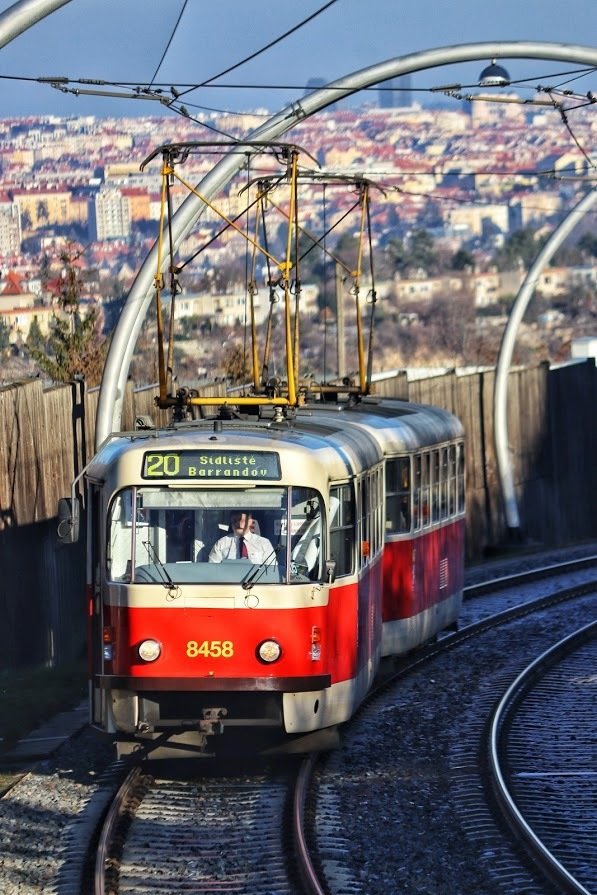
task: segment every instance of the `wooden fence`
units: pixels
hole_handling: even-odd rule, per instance
[[[62,548],[56,540],[56,513],[58,498],[70,495],[71,485],[92,455],[98,391],[87,392],[83,383],[46,388],[36,379],[0,388],[0,609],[3,621],[0,631],[0,669],[69,661],[84,653],[86,600],[84,543]],[[513,468],[523,536],[529,540],[551,546],[597,535],[597,413],[597,371],[593,360],[551,370],[547,365],[511,371],[508,388],[508,424]],[[508,535],[500,493],[493,442],[493,395],[494,371],[460,375],[454,372],[409,383],[404,375],[377,384],[376,393],[445,407],[460,417],[466,430],[467,460],[467,557],[470,562],[503,545]],[[129,383],[123,407],[123,429],[133,429],[136,417],[147,414],[163,425],[166,414],[156,414],[151,390],[136,390]]]

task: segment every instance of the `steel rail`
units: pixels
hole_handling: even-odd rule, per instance
[[[94,895],[106,895],[106,870],[108,866],[111,845],[115,832],[124,812],[124,807],[133,789],[142,773],[140,767],[133,767],[128,774],[118,790],[111,804],[102,828],[96,855],[94,878]]]
[[[426,663],[445,653],[457,648],[468,640],[494,628],[525,617],[534,613],[583,596],[597,590],[597,578],[561,590],[554,593],[539,597],[497,612],[467,625],[423,646],[399,660],[398,665],[380,676],[379,680],[368,693],[366,699],[357,710],[353,718],[367,707],[368,703],[378,696],[385,689],[392,686],[403,677],[413,672]]]
[[[463,599],[470,599],[503,588],[508,588],[518,584],[522,584],[571,572],[589,568],[597,564],[597,554],[547,566],[543,566],[532,569],[469,585],[463,588]]]
[[[313,753],[302,762],[295,786],[293,809],[293,837],[295,850],[299,863],[299,870],[305,890],[305,895],[326,895],[326,891],[322,886],[311,860],[304,829],[304,816],[307,793],[318,758],[318,753]]]
[[[509,790],[500,759],[501,746],[508,718],[541,669],[551,666],[562,655],[568,653],[597,635],[597,622],[592,622],[560,641],[542,654],[522,672],[510,686],[498,704],[492,720],[489,736],[489,764],[494,792],[501,809],[516,832],[523,840],[549,877],[553,878],[563,891],[572,895],[592,895],[589,891],[562,865],[525,820]]]

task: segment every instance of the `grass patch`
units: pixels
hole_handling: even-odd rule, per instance
[[[0,748],[9,748],[19,739],[55,714],[76,707],[87,694],[87,672],[85,662],[54,668],[37,668],[23,669],[13,672],[0,672]]]

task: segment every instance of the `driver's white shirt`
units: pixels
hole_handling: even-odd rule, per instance
[[[247,548],[247,556],[251,563],[257,564],[276,565],[277,561],[273,546],[268,539],[248,531],[244,536],[245,543]],[[215,543],[209,555],[209,562],[220,562],[226,559],[238,559],[238,546],[239,538],[233,535],[225,535]]]

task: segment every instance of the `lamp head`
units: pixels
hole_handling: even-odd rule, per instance
[[[510,77],[507,71],[502,66],[497,64],[493,58],[491,64],[482,70],[479,81],[479,87],[502,87],[510,84]]]

